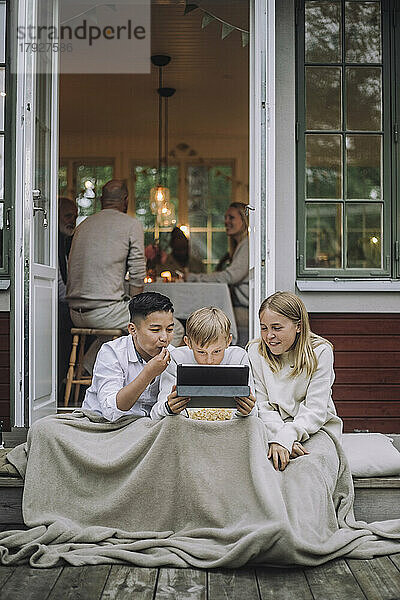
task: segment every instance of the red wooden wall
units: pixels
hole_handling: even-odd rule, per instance
[[[0,420],[4,422],[4,429],[7,430],[10,428],[10,312],[0,312]]]
[[[333,390],[333,398],[339,415],[343,418],[345,430],[349,432],[358,429],[387,433],[400,433],[400,314],[311,314],[311,329],[326,338],[334,345],[336,378]]]
[[[310,314],[312,330],[330,340],[335,347],[335,365],[336,379],[333,390],[333,397],[339,414],[344,420],[345,430],[362,429],[387,433],[400,433],[400,314],[319,314]],[[0,420],[4,420],[4,429],[10,429],[10,312],[0,312]]]

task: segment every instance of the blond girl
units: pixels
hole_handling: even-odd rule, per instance
[[[261,303],[259,311],[261,338],[250,343],[248,349],[249,357],[254,379],[259,416],[263,421],[267,429],[269,442],[268,458],[271,458],[275,469],[285,470],[289,460],[309,453],[302,443],[323,426],[340,439],[342,431],[342,421],[337,415],[332,398],[331,390],[334,378],[332,345],[325,339],[311,332],[306,308],[300,298],[289,292],[276,292]]]

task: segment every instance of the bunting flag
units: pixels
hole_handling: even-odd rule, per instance
[[[214,19],[210,14],[206,13],[203,16],[202,21],[202,25],[201,26],[203,30],[209,23],[210,23],[214,21]]]
[[[185,15],[194,10],[198,9],[200,7],[196,4],[192,3],[187,3],[187,1],[185,7],[184,11],[184,15]]]
[[[241,32],[242,47],[248,46],[249,40],[249,31],[243,29],[225,21],[219,17],[214,14],[203,8],[199,5],[188,0],[185,0],[185,4],[184,15],[195,10],[200,10],[203,14],[201,25],[202,30],[203,29],[208,26],[211,22],[216,21],[222,24],[221,35],[222,40],[229,36],[234,30]]]
[[[235,29],[235,27],[229,24],[225,23],[223,23],[222,27],[222,31],[221,38],[224,39]]]

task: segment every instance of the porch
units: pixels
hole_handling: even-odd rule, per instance
[[[0,567],[1,600],[59,600],[63,599],[120,600],[135,598],[142,600],[241,600],[245,598],[249,600],[388,600],[400,597],[400,554],[370,560],[338,559],[318,567],[293,569],[269,568],[226,570],[203,570],[164,568],[140,568],[122,565],[109,565],[44,569],[32,569],[26,566],[12,568]]]

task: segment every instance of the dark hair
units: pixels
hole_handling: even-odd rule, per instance
[[[101,199],[102,205],[107,204],[117,204],[123,201],[128,195],[128,191],[127,186],[125,180],[114,179],[109,181],[103,186]]]
[[[137,322],[137,319],[145,319],[149,314],[160,311],[169,312],[174,312],[173,304],[168,297],[156,292],[145,292],[137,295],[132,298],[129,303],[130,318],[132,322]]]

